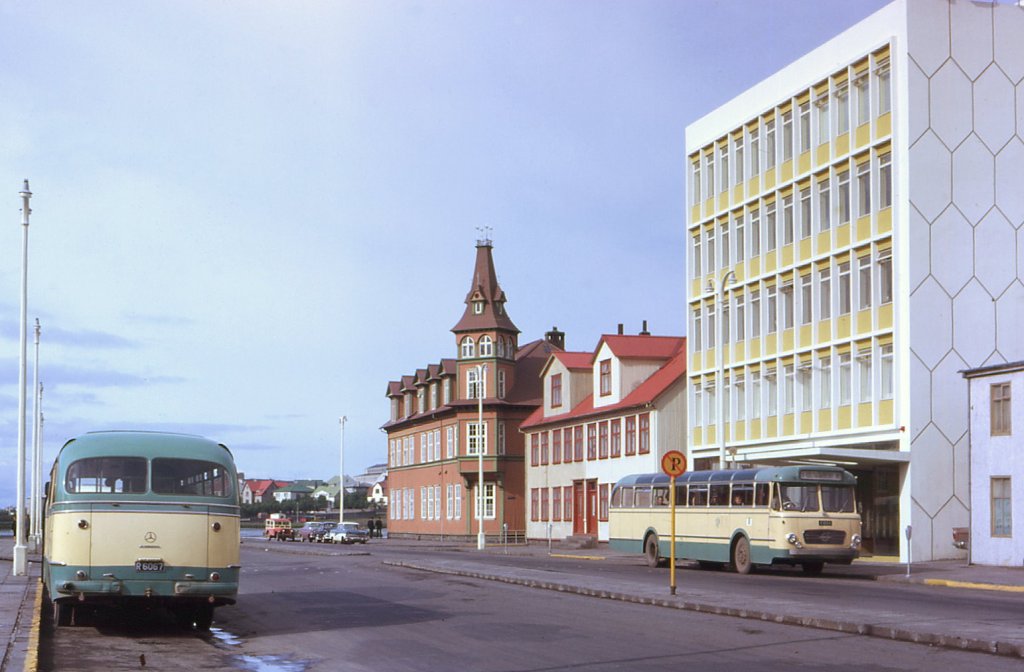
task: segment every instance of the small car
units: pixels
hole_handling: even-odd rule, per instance
[[[331,543],[331,535],[339,523],[333,522],[323,522],[315,535],[315,541],[318,543]]]
[[[360,527],[356,522],[345,522],[337,525],[334,529],[331,535],[331,543],[338,543],[349,544],[360,543],[366,544],[369,536],[367,529]]]

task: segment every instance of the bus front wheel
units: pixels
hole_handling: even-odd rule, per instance
[[[751,560],[749,540],[743,536],[738,537],[733,546],[732,559],[733,566],[736,572],[740,574],[749,574],[753,568],[753,564]]]
[[[64,601],[52,601],[52,618],[54,627],[66,627],[72,625],[74,606]]]
[[[644,548],[648,566],[654,568],[661,566],[663,563],[663,559],[660,555],[660,551],[657,534],[651,534],[646,540]]]

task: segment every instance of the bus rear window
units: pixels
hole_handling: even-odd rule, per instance
[[[230,497],[234,492],[228,470],[218,463],[199,460],[172,458],[155,458],[152,463],[153,492],[161,494],[168,494],[215,497]]]
[[[78,460],[68,466],[65,482],[65,490],[72,494],[140,494],[146,492],[146,459],[138,457],[97,457]]]

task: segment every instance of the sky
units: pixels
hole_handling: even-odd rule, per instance
[[[100,429],[153,429],[201,434],[230,446],[240,470],[254,478],[330,478],[338,473],[342,415],[346,474],[386,461],[387,382],[457,353],[452,328],[463,313],[481,227],[490,227],[495,265],[523,344],[558,326],[570,350],[587,351],[620,323],[635,334],[645,319],[654,335],[684,335],[685,127],[884,5],[881,0],[359,1],[71,1],[39,3],[15,0],[0,3],[0,504],[15,503],[22,254],[21,197],[23,179],[30,179],[28,322],[41,321],[39,353],[45,470],[68,438]],[[28,438],[31,447],[34,347],[31,326],[28,341]]]

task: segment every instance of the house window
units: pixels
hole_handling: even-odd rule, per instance
[[[705,240],[706,244],[707,264],[708,272],[712,272],[718,267],[717,264],[715,239],[716,235],[714,226],[710,226],[706,231],[706,236]]]
[[[609,455],[609,423],[606,421],[599,423],[599,459],[607,459]]]
[[[800,395],[800,411],[805,412],[812,411],[812,371],[810,362],[805,362],[800,365],[797,375],[798,379],[797,381]]]
[[[606,396],[611,394],[611,362],[609,358],[600,362],[599,365],[600,392],[601,396]]]
[[[443,382],[443,397],[444,401],[443,403],[447,405],[451,402],[452,392],[452,383],[451,378],[446,378]]]
[[[556,522],[561,521],[562,517],[562,487],[557,486],[552,489],[552,507],[551,505],[552,520]]]
[[[812,293],[812,276],[809,274],[799,276],[800,288],[800,313],[801,317],[800,322],[804,325],[810,324],[812,320],[812,310],[813,306]]]
[[[644,413],[639,415],[639,437],[638,454],[645,454],[649,453],[651,448],[650,443],[650,413]]]
[[[454,519],[461,519],[462,515],[462,484],[455,484],[454,493],[454,498],[455,508]]]
[[[745,339],[745,297],[742,295],[738,295],[735,300],[735,311],[736,311],[734,328],[735,336],[735,340],[738,342]]]
[[[562,460],[562,438],[563,434],[561,429],[556,429],[552,431],[552,438],[551,436],[552,443],[551,460],[552,464],[560,464]]]
[[[827,177],[817,183],[818,195],[818,230],[822,232],[829,230],[831,223],[830,186]]]
[[[761,416],[761,381],[762,379],[760,371],[755,371],[751,373],[751,420],[759,420]]]
[[[691,204],[697,204],[702,200],[701,191],[701,166],[699,158],[697,160],[693,161],[691,165],[692,169],[691,174]]]
[[[765,122],[765,166],[767,170],[775,166],[776,159],[776,145],[775,120],[773,119]]]
[[[794,206],[793,195],[789,194],[783,198],[782,223],[782,241],[784,245],[792,244],[794,237]]]
[[[573,521],[573,490],[572,486],[564,486],[563,493],[563,520],[568,521]]]
[[[767,316],[766,332],[770,334],[777,332],[777,296],[778,288],[773,285],[767,287],[767,298],[766,302]]]
[[[479,345],[479,355],[482,357],[488,357],[493,355],[493,341],[489,335],[485,335],[480,338]]]
[[[719,147],[719,161],[721,178],[719,182],[719,188],[720,192],[725,192],[729,185],[730,176],[729,167],[729,154],[727,144],[724,144]]]
[[[800,200],[800,235],[801,239],[808,238],[812,232],[812,213],[811,190],[809,186],[800,190],[799,194]]]
[[[483,301],[473,301],[473,312],[478,315],[483,313]]]
[[[733,387],[735,406],[735,419],[739,421],[745,420],[746,416],[745,378],[741,375],[737,375],[735,383]]]
[[[799,151],[802,153],[808,151],[811,145],[811,131],[810,106],[810,102],[805,102],[799,105]]]
[[[745,232],[744,219],[743,215],[738,217],[734,218],[735,242],[735,250],[736,262],[740,262],[744,260],[745,256]]]
[[[478,376],[478,372],[476,368],[469,368],[467,371],[467,399],[476,399],[483,396],[483,390]]]
[[[869,119],[870,106],[869,91],[869,80],[865,73],[859,76],[854,83],[856,99],[857,117],[857,124],[860,125],[867,123]]]
[[[625,421],[625,455],[636,455],[636,416],[628,416]]]
[[[426,392],[425,388],[421,386],[417,390],[417,403],[418,413],[423,414],[426,410]]]
[[[750,334],[750,338],[759,338],[761,334],[761,311],[760,290],[751,292],[750,303],[750,313],[751,317]]]
[[[538,466],[540,462],[539,444],[540,438],[539,432],[531,435],[531,466]]]
[[[610,432],[611,438],[610,455],[613,459],[621,456],[621,419],[617,418],[610,422]]]
[[[1008,436],[1012,434],[1011,417],[1011,386],[1009,382],[992,384],[990,388],[991,400],[991,436]]]
[[[770,368],[765,374],[767,405],[767,415],[773,417],[778,415],[778,385],[776,369]]]
[[[836,90],[835,95],[837,119],[837,135],[846,134],[849,130],[849,95],[848,88],[845,84]]]
[[[486,423],[467,423],[467,455],[476,455],[481,452],[487,455],[486,427],[487,427]]]
[[[454,488],[453,484],[447,484],[445,493],[446,497],[445,518],[450,521],[453,518],[454,510]]]
[[[451,426],[446,428],[445,451],[446,458],[452,458],[455,454],[455,428]]]
[[[531,499],[530,503],[531,517],[531,522],[538,522],[540,517],[539,512],[540,508],[539,503],[539,488],[531,488]]]
[[[499,370],[497,380],[497,394],[499,399],[504,399],[506,395],[506,370]]]
[[[550,388],[551,406],[556,408],[561,407],[563,403],[562,398],[562,373],[551,375],[550,382]]]
[[[498,444],[497,454],[502,455],[506,454],[506,441],[505,422],[497,422]]]
[[[574,460],[578,462],[583,461],[583,426],[578,426],[574,428],[573,453]]]
[[[702,349],[702,312],[699,307],[694,309],[693,314],[693,323],[692,338],[690,341],[694,352],[700,352]]]
[[[789,414],[794,412],[795,406],[795,370],[792,364],[783,366],[783,410],[784,414]]]
[[[540,435],[540,465],[548,465],[550,461],[549,444],[549,432],[543,431]]]
[[[794,324],[794,289],[792,281],[788,281],[781,287],[782,302],[783,328],[788,329],[792,328]]]
[[[499,336],[496,342],[496,351],[499,358],[505,358],[505,339]]]
[[[821,97],[816,101],[817,115],[817,144],[821,145],[826,143],[830,140],[829,107],[829,102],[827,97]]]
[[[597,457],[597,427],[596,423],[591,423],[587,425],[587,460],[595,460]]]
[[[691,420],[691,427],[701,427],[703,423],[702,414],[703,395],[700,383],[696,383],[693,387],[693,396]]]
[[[540,489],[541,491],[541,521],[547,521],[550,519],[549,511],[550,507],[550,489],[545,487]]]
[[[722,222],[720,235],[721,239],[721,249],[722,265],[723,267],[728,266],[731,262],[730,233],[729,224],[728,220]]]
[[[734,181],[737,185],[742,183],[744,179],[744,151],[743,138],[742,135],[734,139],[733,146],[733,150],[735,162],[734,169],[735,176]]]
[[[992,537],[1012,537],[1012,531],[1011,480],[1009,476],[991,477],[991,491]]]
[[[760,162],[759,129],[755,128],[749,132],[750,152],[750,173],[751,177],[758,175],[760,171]]]
[[[754,209],[749,213],[750,223],[749,229],[750,237],[750,249],[751,257],[758,257],[761,253],[761,228],[760,213],[759,209]]]
[[[702,273],[702,261],[701,257],[702,253],[701,238],[699,230],[693,238],[693,251],[691,255],[692,269],[693,269],[692,276],[694,278],[700,277]]]
[[[715,176],[714,153],[713,151],[706,155],[707,192],[709,198],[715,194]]]
[[[474,341],[471,337],[467,336],[461,340],[460,357],[464,359],[474,357],[475,347]]]
[[[565,428],[562,430],[563,438],[563,462],[567,463],[571,463],[573,460],[572,450],[573,446],[573,436],[571,428]]]
[[[765,225],[766,229],[765,233],[766,237],[766,251],[770,252],[776,249],[777,243],[777,229],[776,206],[774,202],[770,202],[765,205],[766,212]]]
[[[488,483],[484,482],[482,508],[483,518],[491,520],[495,518],[495,496],[496,488],[494,483]],[[474,485],[474,504],[476,504],[478,497],[478,488]]]

